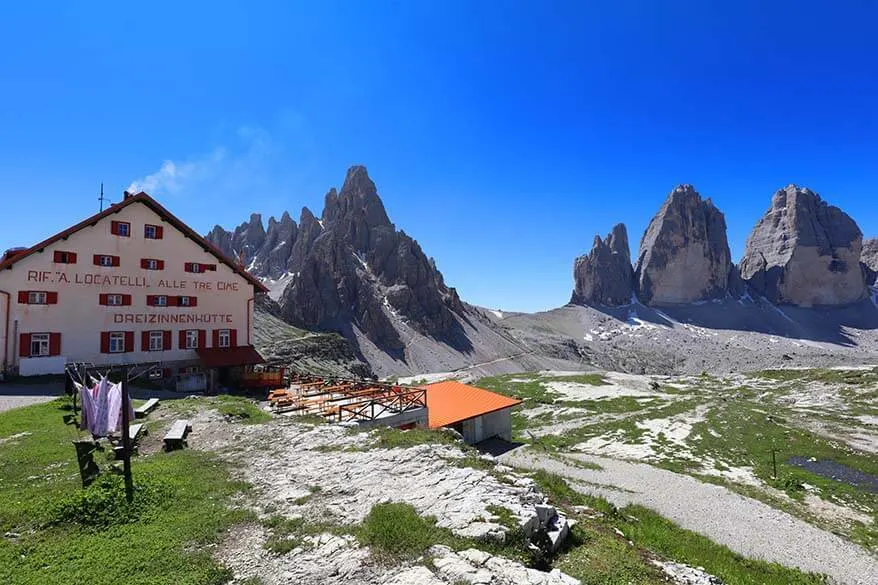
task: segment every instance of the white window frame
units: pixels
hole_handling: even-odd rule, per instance
[[[144,239],[158,239],[158,226],[150,224],[145,224],[144,229]]]
[[[119,236],[124,237],[130,237],[130,222],[118,222],[117,227],[117,231]]]
[[[43,305],[48,304],[48,296],[47,292],[43,291],[28,291],[28,304],[32,304]]]
[[[191,297],[189,296],[182,296],[178,297],[178,306],[184,307],[188,307],[191,306]]]
[[[164,351],[164,331],[149,331],[149,344],[148,351]]]
[[[199,375],[203,374],[203,370],[200,366],[194,365],[196,366],[187,366],[185,372],[188,375]]]
[[[156,295],[155,300],[155,306],[164,307],[166,307],[168,299],[167,295]]]
[[[230,329],[220,329],[218,335],[218,348],[227,348],[231,347],[231,333]]]
[[[124,295],[120,294],[107,294],[107,306],[124,306]]]
[[[99,255],[99,265],[103,267],[113,267],[113,256],[109,255]]]
[[[189,262],[189,266],[190,264],[190,270],[188,270],[192,273],[196,273],[198,274],[203,273],[202,268],[200,263]]]
[[[30,344],[29,353],[30,357],[46,357],[50,355],[50,351],[49,347],[50,341],[50,333],[35,333],[30,335]],[[37,352],[33,352],[36,345]]]
[[[199,334],[198,330],[187,330],[185,340],[185,349],[198,349],[199,345]]]
[[[151,270],[158,270],[158,260],[154,259],[147,259],[146,262],[146,269]]]
[[[109,337],[109,353],[125,353],[125,332],[110,332]]]

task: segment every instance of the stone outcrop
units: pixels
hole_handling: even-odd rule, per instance
[[[631,303],[633,280],[633,272],[626,228],[624,224],[617,224],[604,240],[596,235],[592,249],[589,254],[577,258],[574,263],[574,274],[575,286],[571,300],[574,304],[617,306]]]
[[[871,238],[863,241],[861,257],[861,261],[864,267],[867,284],[872,285],[878,284],[878,255],[878,238]]]
[[[860,263],[862,247],[862,233],[853,219],[837,207],[829,205],[811,190],[790,185],[774,194],[770,207],[754,228],[747,241],[744,256],[740,264],[741,276],[753,292],[773,302],[808,307],[818,305],[842,305],[856,302],[866,295],[865,275]]]
[[[331,189],[326,195],[322,217],[318,220],[308,208],[303,208],[298,226],[285,212],[280,221],[270,220],[268,232],[263,231],[260,215],[255,214],[231,234],[216,226],[207,237],[229,255],[243,254],[246,265],[255,276],[272,279],[288,276],[289,282],[279,299],[283,318],[291,324],[309,329],[339,331],[354,340],[354,326],[380,348],[399,352],[405,347],[395,324],[399,320],[436,339],[443,340],[458,337],[460,325],[454,316],[465,310],[455,290],[446,286],[433,260],[425,255],[417,242],[391,223],[375,186],[363,166],[354,166],[348,171],[342,190]]]
[[[667,305],[682,304],[724,296],[727,292],[732,263],[726,235],[726,226],[723,214],[709,200],[703,200],[691,185],[680,185],[672,191],[658,213],[651,221],[642,239],[634,276],[636,293],[640,301],[649,305]]]

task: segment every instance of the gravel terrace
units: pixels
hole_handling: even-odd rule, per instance
[[[826,574],[839,585],[875,585],[878,581],[878,558],[856,545],[758,501],[738,495],[722,487],[701,482],[691,477],[643,464],[585,455],[567,455],[572,458],[600,465],[600,470],[584,469],[523,448],[499,457],[505,463],[560,474],[580,490],[597,493],[617,505],[638,504],[651,508],[685,528],[701,534],[747,557],[763,559],[806,571]]]
[[[0,384],[0,413],[11,409],[50,401],[63,393],[63,384],[55,384],[25,385],[7,384]]]

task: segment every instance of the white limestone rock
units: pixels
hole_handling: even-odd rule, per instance
[[[741,277],[753,291],[774,303],[798,305],[803,307],[850,304],[865,298],[867,291],[864,271],[861,267],[862,233],[854,220],[840,209],[823,201],[819,195],[808,189],[790,185],[775,193],[770,207],[749,236],[740,266]]]
[[[655,306],[684,304],[726,296],[733,267],[727,240],[725,217],[709,199],[703,200],[691,185],[680,185],[672,191],[659,211],[650,223],[641,241],[640,250],[634,273],[637,298],[644,304]]]

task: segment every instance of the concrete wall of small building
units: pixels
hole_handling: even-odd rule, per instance
[[[419,408],[389,416],[377,418],[373,420],[361,421],[358,424],[362,427],[370,428],[375,427],[389,427],[396,428],[412,424],[419,427],[426,427],[428,423],[428,416],[426,408]]]
[[[483,415],[462,422],[462,434],[465,441],[469,444],[474,444],[492,437],[499,437],[511,442],[512,429],[511,431],[511,407],[491,413]]]
[[[249,282],[170,224],[143,203],[137,202],[121,210],[21,260],[8,269],[0,271],[0,290],[11,294],[9,328],[4,325],[7,297],[0,293],[0,349],[7,347],[5,359],[0,360],[0,369],[21,367],[22,373],[47,373],[56,371],[55,358],[19,358],[18,341],[21,333],[61,333],[61,357],[65,361],[83,361],[103,365],[148,362],[170,363],[198,360],[195,350],[179,349],[179,330],[206,329],[207,347],[211,346],[213,329],[236,329],[238,346],[251,344],[254,288]],[[135,352],[102,355],[100,351],[101,331],[134,331]],[[172,349],[158,352],[141,351],[141,331],[171,331]],[[146,295],[197,296],[197,307],[154,307],[146,305]],[[31,305],[18,303],[18,291],[58,292],[58,303],[51,305]],[[98,301],[101,293],[133,295],[131,306],[101,306]],[[120,267],[104,267],[93,265],[93,254],[120,256]],[[111,221],[131,222],[131,237],[119,237],[111,233]],[[186,262],[218,265],[216,271],[190,273],[183,270]],[[53,262],[55,250],[77,253],[76,264],[62,264]],[[144,238],[144,224],[163,226],[163,239],[153,240]],[[140,262],[144,257],[164,260],[164,270],[142,270]]]

